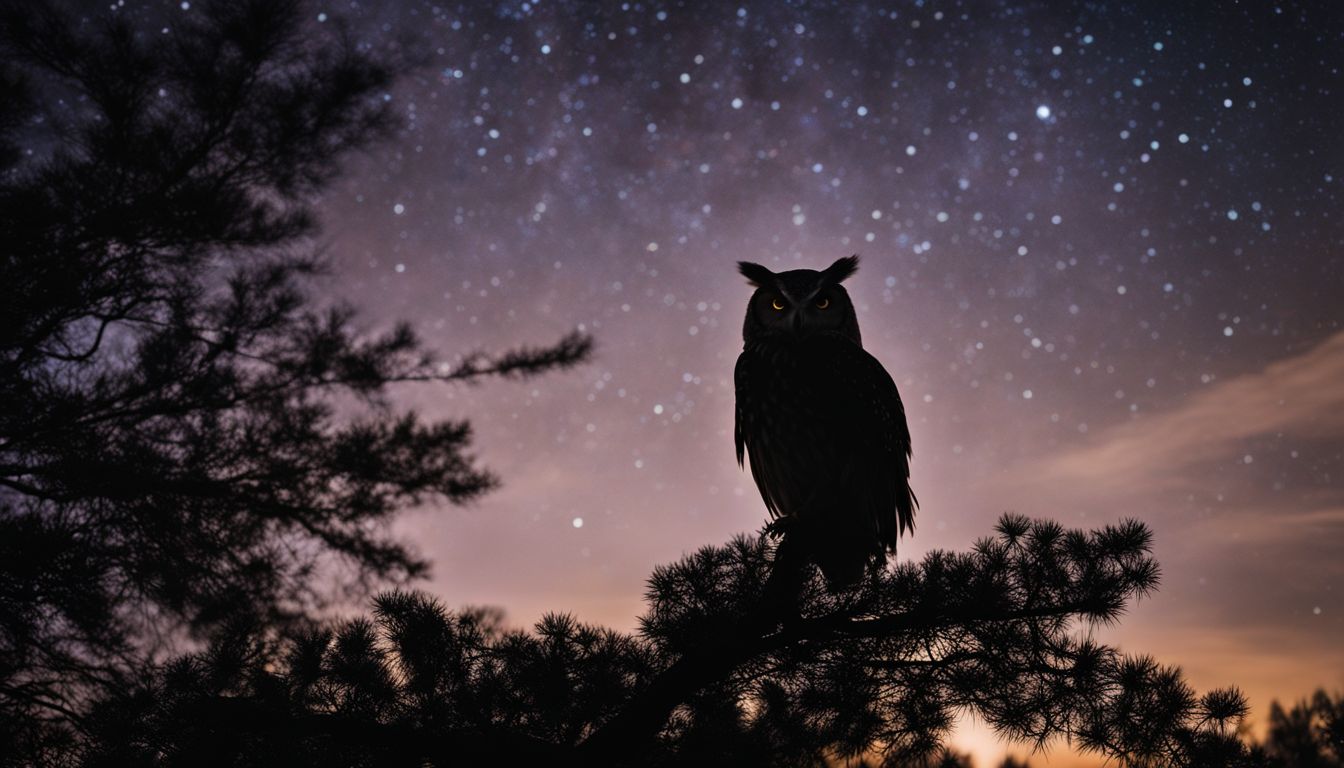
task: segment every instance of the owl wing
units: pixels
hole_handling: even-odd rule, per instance
[[[734,376],[735,390],[735,418],[734,433],[736,456],[739,467],[743,466],[745,451],[745,429],[747,428],[745,411],[746,405],[744,398],[750,398],[749,373],[744,369],[748,363],[744,360],[746,354],[740,355],[735,366]]]
[[[760,350],[746,349],[739,357],[735,367],[735,439],[736,455],[739,466],[743,465],[748,442],[756,443],[749,454],[752,477],[772,518],[778,516],[780,505],[770,489],[779,487],[769,481],[771,473],[762,460],[759,441],[766,426],[763,422],[766,417],[764,407],[771,398],[761,383],[761,376],[767,374]]]
[[[845,394],[841,399],[842,420],[851,425],[851,434],[860,444],[848,469],[847,485],[859,494],[859,503],[874,520],[880,542],[887,550],[894,550],[898,535],[914,528],[914,512],[918,502],[909,486],[909,460],[912,455],[911,438],[903,404],[895,382],[878,360],[855,343],[830,344],[829,366],[830,374]]]
[[[790,356],[767,344],[749,346],[739,357],[735,370],[735,442],[739,465],[746,457],[754,480],[771,517],[796,515],[806,508],[815,488],[807,472],[827,457],[819,455],[825,444],[816,434],[817,425],[823,421],[815,411],[816,398],[805,384],[800,385],[799,371],[791,365]]]

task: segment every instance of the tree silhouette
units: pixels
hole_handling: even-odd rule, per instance
[[[1269,728],[1265,744],[1265,752],[1279,765],[1307,768],[1339,768],[1344,765],[1344,694],[1329,695],[1325,690],[1318,690],[1308,699],[1295,704],[1287,711],[1277,701],[1272,703],[1269,714]]]
[[[1145,526],[1132,521],[1088,533],[1007,515],[992,536],[962,555],[935,551],[922,561],[877,570],[855,590],[831,594],[811,567],[792,611],[767,621],[759,610],[779,547],[768,537],[739,538],[654,571],[639,633],[631,635],[586,625],[566,615],[548,615],[530,633],[503,628],[499,613],[479,609],[451,612],[424,594],[397,591],[377,597],[373,616],[287,640],[240,626],[200,654],[180,658],[145,685],[104,700],[93,716],[95,736],[86,753],[88,765],[193,764],[208,757],[244,766],[281,756],[292,765],[443,765],[452,763],[825,765],[828,760],[879,758],[888,765],[957,764],[941,747],[958,712],[972,712],[1007,738],[1040,744],[1064,735],[1076,746],[1133,766],[1253,764],[1234,731],[1247,706],[1235,689],[1195,695],[1175,669],[1095,643],[1076,630],[1117,619],[1127,603],[1154,588],[1158,575]]]
[[[240,620],[276,628],[311,611],[338,572],[352,589],[422,575],[427,564],[384,530],[395,510],[431,499],[468,502],[496,484],[468,453],[471,431],[465,421],[432,422],[391,409],[385,396],[391,383],[526,376],[574,364],[586,357],[591,340],[575,333],[550,346],[439,362],[404,325],[375,336],[357,332],[350,307],[314,299],[311,280],[323,270],[312,203],[349,153],[386,134],[393,122],[383,97],[396,67],[361,49],[332,23],[318,28],[297,2],[213,2],[173,23],[173,34],[143,34],[146,22],[112,14],[81,23],[43,2],[9,2],[0,13],[0,463],[0,755],[37,761],[84,725],[87,698],[129,684],[144,661],[176,639]]]

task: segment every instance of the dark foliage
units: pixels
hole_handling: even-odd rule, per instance
[[[1276,702],[1271,705],[1265,751],[1278,765],[1306,768],[1344,768],[1344,693],[1332,696],[1323,690],[1317,690],[1309,700],[1300,701],[1287,711]]]
[[[973,712],[1007,738],[1040,745],[1058,737],[1131,766],[1251,764],[1234,732],[1246,705],[1236,690],[1192,693],[1176,670],[1086,640],[1087,625],[1115,621],[1127,603],[1155,587],[1157,576],[1146,527],[1134,522],[1087,533],[1006,516],[994,536],[963,555],[936,551],[920,562],[875,572],[854,590],[832,594],[813,570],[798,597],[798,616],[778,622],[763,619],[757,610],[777,551],[768,539],[746,538],[702,550],[654,573],[641,632],[633,636],[585,626],[566,616],[548,616],[530,633],[504,630],[497,615],[482,611],[450,612],[423,594],[396,592],[378,598],[373,618],[351,621],[333,630],[277,642],[246,630],[220,638],[208,652],[178,660],[145,687],[103,702],[91,764],[188,764],[207,754],[245,765],[279,754],[294,764],[438,765],[481,758],[504,763],[818,765],[837,759],[861,759],[893,765],[956,763],[941,747],[957,712]]]
[[[314,299],[312,278],[321,272],[312,203],[347,155],[385,134],[391,123],[383,97],[393,68],[366,52],[293,1],[214,2],[175,22],[171,35],[147,34],[108,10],[82,21],[40,2],[6,2],[0,12],[0,421],[0,755],[40,757],[73,736],[89,694],[126,685],[146,656],[172,639],[240,620],[278,628],[320,602],[315,573],[357,589],[422,575],[427,565],[384,529],[395,510],[425,501],[467,502],[496,484],[468,452],[471,433],[466,421],[432,422],[390,408],[384,395],[394,382],[526,376],[574,364],[588,355],[590,339],[572,334],[556,345],[439,363],[405,326],[375,336],[358,333],[350,308]],[[189,679],[196,667],[181,663],[166,679]]]

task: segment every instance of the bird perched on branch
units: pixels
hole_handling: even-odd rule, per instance
[[[855,309],[841,282],[857,272],[858,256],[839,259],[823,271],[802,269],[775,273],[756,263],[738,262],[739,270],[756,289],[748,304],[744,326],[744,349],[736,363],[736,448],[739,465],[747,454],[752,474],[770,514],[787,532],[785,539],[819,567],[833,591],[856,584],[871,559],[895,551],[898,535],[912,529],[916,499],[908,484],[911,441],[903,406],[895,383],[879,361],[863,349]]]

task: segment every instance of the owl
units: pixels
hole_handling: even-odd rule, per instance
[[[822,572],[832,591],[856,584],[873,558],[895,550],[898,535],[912,529],[917,501],[909,486],[910,434],[897,386],[879,361],[863,349],[855,309],[841,282],[857,272],[858,256],[838,260],[823,271],[801,269],[775,273],[757,263],[739,262],[739,270],[756,289],[748,304],[744,326],[744,347],[735,367],[735,442],[739,466],[749,456],[750,470],[772,519],[785,519],[790,534]]]

